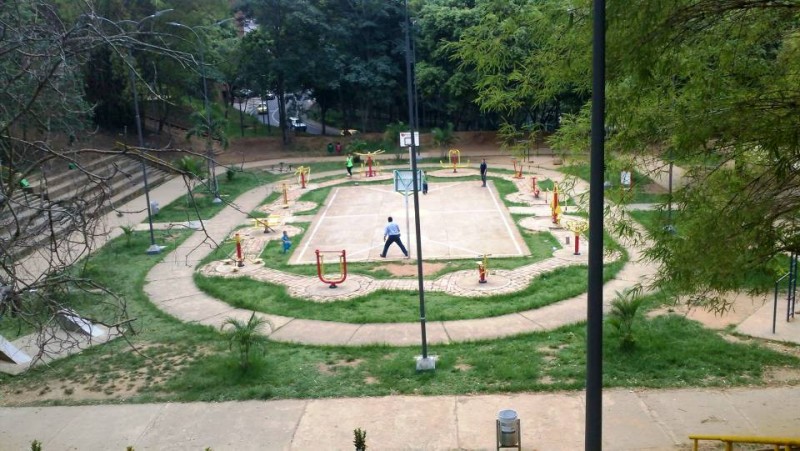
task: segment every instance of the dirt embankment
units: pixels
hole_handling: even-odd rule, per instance
[[[218,160],[223,164],[302,156],[311,157],[319,157],[327,155],[327,144],[339,142],[347,149],[352,142],[356,140],[376,141],[382,139],[382,133],[367,133],[350,136],[292,136],[289,144],[284,145],[280,137],[276,132],[276,136],[266,137],[238,138],[230,143],[229,147],[218,155]],[[458,149],[465,153],[473,153],[488,150],[496,152],[499,146],[496,140],[496,132],[456,132],[456,142],[450,147]],[[423,149],[433,149],[430,133],[421,135],[421,145]]]

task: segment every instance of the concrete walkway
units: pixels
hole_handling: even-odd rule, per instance
[[[224,241],[233,229],[247,222],[246,213],[256,208],[266,195],[264,188],[259,187],[242,195],[213,218],[205,222],[206,233],[198,232],[165,257],[165,261],[153,267],[146,278],[145,292],[160,309],[183,321],[194,322],[218,328],[229,318],[246,320],[253,312],[235,308],[204,293],[194,286],[193,277],[196,264],[213,250],[211,243]],[[586,320],[586,293],[542,308],[493,317],[467,320],[427,322],[428,342],[434,344],[503,337],[552,329]],[[292,318],[277,315],[257,314],[269,320],[273,327],[268,333],[273,340],[310,344],[349,345],[385,344],[401,346],[417,344],[419,340],[419,323],[356,324]],[[613,280],[604,285],[604,303],[608,306],[617,292],[641,282],[654,273],[656,267],[641,262],[638,248],[626,245],[630,260]],[[294,296],[311,297],[320,293],[330,296],[342,296],[321,286],[317,278],[292,275],[269,269],[248,270],[245,275],[287,285]],[[585,262],[586,251],[580,261],[555,258],[502,273],[500,277],[513,281],[488,294],[496,294],[520,290],[526,287],[536,275],[563,265]],[[347,283],[360,289],[344,291],[347,295],[365,294],[378,288],[415,290],[416,281],[392,280],[377,282],[370,278],[355,276]],[[457,284],[459,274],[455,273],[427,283],[427,289],[436,289],[458,295],[478,296],[487,295],[487,290],[475,283],[472,289]],[[549,178],[560,179],[562,174],[541,167],[538,171]],[[539,214],[546,223],[548,214]],[[580,185],[578,191],[588,188]],[[296,196],[296,191],[289,194]]]
[[[60,407],[0,408],[0,449],[6,451],[30,449],[31,440],[42,441],[44,450],[122,451],[131,446],[138,450],[200,451],[209,447],[215,451],[282,450],[352,450],[353,429],[366,429],[369,450],[496,450],[496,420],[498,411],[511,408],[519,416],[522,449],[547,451],[583,449],[585,400],[582,393],[576,392],[468,396],[396,396],[367,398],[256,401],[211,403],[181,403]],[[603,396],[603,450],[690,450],[689,434],[723,434],[775,436],[797,436],[800,419],[800,398],[795,387],[719,390],[697,389],[653,391],[605,390]]]
[[[145,292],[159,308],[179,319],[219,328],[228,317],[247,321],[252,312],[235,308],[202,292],[194,285],[193,278],[197,263],[207,255],[237,227],[248,222],[246,213],[256,208],[269,191],[260,187],[243,194],[212,219],[204,222],[206,231],[196,233],[151,270],[146,279]],[[432,321],[427,323],[428,343],[435,344],[504,337],[556,328],[586,320],[587,295],[582,294],[542,308],[487,318],[450,321]],[[419,341],[419,323],[354,324],[304,319],[257,313],[272,323],[272,330],[266,331],[272,340],[319,345],[351,345],[386,344],[400,346],[416,345]],[[350,288],[334,292],[324,287],[316,278],[290,274],[271,269],[250,267],[244,274],[254,278],[285,285],[293,296],[311,299],[320,298],[332,300],[366,294],[376,289],[415,290],[417,281],[413,280],[390,280],[380,281],[364,276],[351,276],[346,286]],[[585,256],[579,261],[565,258],[562,250],[562,258],[555,258],[502,273],[499,277],[513,282],[493,291],[475,284],[464,286],[462,274],[454,273],[426,283],[426,289],[443,291],[461,296],[482,296],[520,290],[527,286],[536,275],[563,265],[585,262]],[[607,308],[618,292],[647,280],[657,270],[654,265],[642,262],[639,246],[623,242],[630,259],[615,278],[604,285],[603,302]],[[800,343],[800,326],[796,323],[782,323],[776,334],[771,334],[771,327],[764,327],[762,314],[757,322],[748,322],[747,334],[775,340]],[[540,166],[536,171],[546,177],[559,180],[563,174]],[[586,190],[586,185],[580,182],[575,187],[576,194]],[[528,182],[518,181],[521,193]],[[298,197],[299,191],[290,191],[290,196]]]

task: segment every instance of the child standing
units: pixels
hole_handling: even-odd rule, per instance
[[[288,252],[291,247],[292,244],[286,231],[283,231],[282,238],[281,237],[282,243],[282,247],[284,255]]]

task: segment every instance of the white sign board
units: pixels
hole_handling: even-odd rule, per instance
[[[632,181],[631,171],[621,171],[620,176],[620,182],[623,187],[630,188]]]
[[[394,170],[394,192],[405,193],[413,191],[413,170]],[[417,169],[417,190],[422,191],[423,175],[422,170]]]
[[[411,138],[411,132],[400,132],[400,147],[409,147],[412,145]],[[414,146],[419,147],[420,140],[420,136],[419,132],[414,132]]]

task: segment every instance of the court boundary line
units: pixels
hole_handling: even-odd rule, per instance
[[[497,194],[491,196],[492,200],[495,205],[496,209],[500,214],[503,223],[510,237],[512,237],[517,253],[521,256],[525,256],[521,248],[508,223],[506,216],[503,212],[498,203],[497,197],[499,197],[499,192],[495,189],[493,182],[486,186],[490,189],[489,190]],[[505,212],[508,212],[507,208]]]
[[[334,203],[339,194],[341,189],[346,187],[336,186],[332,192],[325,207],[319,216],[314,219],[314,227],[304,240],[306,242],[293,259],[295,264],[313,264],[313,262],[305,262],[304,259],[319,230],[326,218],[336,219],[347,218],[355,218],[373,216],[369,214],[335,216],[330,213]],[[491,213],[499,214],[502,224],[513,244],[516,254],[505,254],[509,257],[524,257],[525,255],[521,248],[518,237],[514,233],[505,214],[509,211],[504,212],[497,198],[500,194],[492,184],[488,186],[490,190],[493,208],[457,211],[462,214]],[[428,238],[422,236],[423,241],[449,249],[461,251],[470,254],[474,254],[479,257],[485,254],[477,251],[473,248],[469,248]],[[366,256],[368,262],[370,252],[374,249],[381,250],[384,243],[379,243],[374,246],[368,245],[352,251],[348,251],[346,255],[354,257]],[[361,186],[375,192],[397,194],[394,190],[384,185],[376,185],[372,186]],[[436,191],[444,191],[470,182],[464,181],[437,184],[439,189]],[[415,240],[416,233],[408,231],[409,240]],[[469,259],[474,257],[455,257],[450,256],[441,258]],[[408,253],[412,253],[410,248]]]
[[[322,223],[324,218],[327,214],[329,209],[330,209],[334,199],[335,199],[339,192],[340,187],[335,187],[328,203],[327,204],[320,217],[315,223],[314,227],[311,233],[308,237],[304,246],[300,253],[295,259],[295,261],[300,261],[305,254],[314,237]]]

